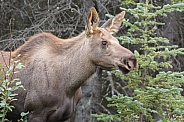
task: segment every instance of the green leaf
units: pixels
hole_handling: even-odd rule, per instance
[[[21,82],[16,82],[16,86],[22,85],[21,84]]]
[[[21,117],[27,116],[29,113],[30,112],[21,112]]]

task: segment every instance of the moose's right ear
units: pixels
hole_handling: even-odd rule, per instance
[[[97,30],[98,26],[99,19],[98,14],[95,8],[93,6],[90,10],[87,20],[86,30],[86,34],[88,35],[94,33],[95,30]]]
[[[122,12],[118,14],[104,23],[101,27],[106,29],[107,30],[112,34],[116,33],[117,32],[118,32],[124,17],[125,13],[125,11],[122,11]]]

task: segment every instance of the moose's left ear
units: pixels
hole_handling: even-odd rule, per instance
[[[86,32],[88,35],[94,33],[95,30],[97,30],[98,26],[99,19],[98,14],[95,8],[93,6],[90,10],[87,20],[86,31]]]
[[[122,11],[122,12],[118,14],[114,17],[105,22],[101,27],[106,29],[107,30],[112,34],[116,33],[116,31],[117,33],[119,29],[123,20],[125,13],[125,11]]]

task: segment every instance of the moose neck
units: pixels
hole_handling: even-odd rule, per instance
[[[71,42],[75,44],[71,46],[71,47],[66,50],[65,55],[66,53],[64,65],[65,66],[64,68],[66,72],[65,71],[66,85],[66,94],[70,96],[73,96],[71,95],[75,94],[76,90],[81,87],[81,86],[91,75],[95,73],[96,69],[96,67],[92,62],[90,59],[90,52],[89,45],[89,41],[87,41],[87,37],[85,37],[85,33],[83,33],[78,36],[68,40],[67,42],[69,43]]]

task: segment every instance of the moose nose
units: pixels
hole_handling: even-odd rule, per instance
[[[129,70],[133,70],[138,68],[138,65],[136,57],[133,55],[128,58],[124,59],[124,63],[127,67]]]

